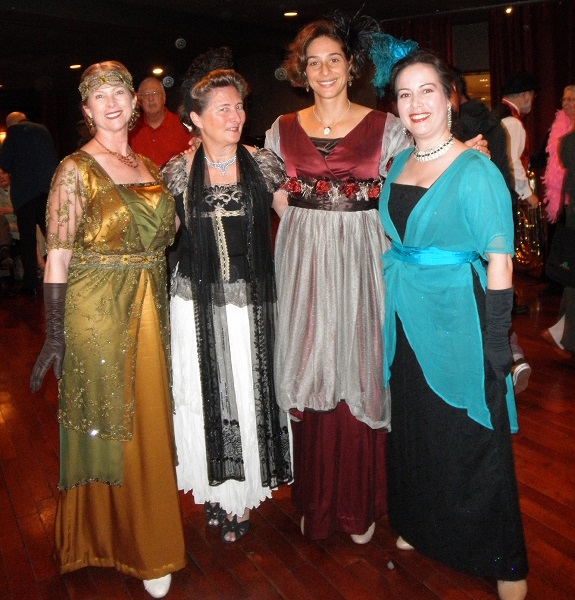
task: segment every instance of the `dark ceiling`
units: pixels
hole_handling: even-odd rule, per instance
[[[153,66],[160,64],[177,80],[195,55],[209,47],[231,45],[236,55],[264,52],[277,54],[279,62],[288,41],[304,23],[329,13],[337,7],[350,14],[364,6],[364,12],[382,21],[449,12],[460,20],[484,19],[488,9],[529,2],[506,2],[502,0],[342,0],[126,0],[0,0],[0,83],[3,91],[29,89],[43,90],[71,79],[77,81],[78,73],[69,73],[69,64],[79,63],[85,66],[97,61],[113,58],[124,62],[132,72],[136,81],[147,75]],[[288,9],[298,11],[299,17],[289,20],[282,15]]]

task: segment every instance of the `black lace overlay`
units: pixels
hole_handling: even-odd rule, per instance
[[[267,173],[245,148],[239,145],[237,157],[238,184],[210,186],[206,173],[203,148],[199,148],[195,155],[188,184],[183,190],[182,181],[174,172],[176,165],[169,166],[168,177],[172,177],[180,192],[176,199],[182,224],[182,238],[179,253],[179,274],[172,283],[172,293],[194,300],[197,341],[203,402],[209,485],[217,485],[228,479],[245,480],[244,467],[233,381],[225,305],[248,306],[251,340],[253,389],[257,426],[262,485],[273,487],[292,479],[286,414],[276,404],[273,374],[274,328],[276,308],[274,269],[270,228],[271,190],[275,188],[264,177]],[[178,163],[184,168],[185,160]]]

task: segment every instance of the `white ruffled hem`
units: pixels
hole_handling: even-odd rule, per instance
[[[174,382],[173,389],[176,406],[174,421],[175,438],[179,463],[176,469],[179,489],[185,492],[192,491],[196,504],[202,504],[207,501],[219,503],[227,513],[242,514],[246,508],[255,508],[264,500],[272,496],[271,488],[262,486],[261,480],[253,389],[249,320],[247,307],[240,308],[232,305],[226,307],[231,359],[244,463],[245,481],[229,480],[217,486],[210,486],[208,481],[204,424],[201,397],[201,388],[194,321],[194,302],[174,296],[171,300],[172,338],[172,348],[174,371]]]

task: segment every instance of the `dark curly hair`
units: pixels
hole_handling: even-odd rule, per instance
[[[307,50],[311,42],[320,37],[326,37],[340,44],[346,59],[350,64],[350,73],[354,78],[359,74],[367,59],[372,42],[372,35],[380,30],[379,25],[373,18],[358,13],[353,17],[349,18],[338,10],[332,16],[317,20],[305,26],[298,34],[288,48],[288,54],[282,65],[293,87],[305,87],[307,82],[306,72],[307,62]]]

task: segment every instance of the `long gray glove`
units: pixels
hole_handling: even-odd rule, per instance
[[[30,387],[33,392],[38,391],[49,368],[53,365],[56,378],[62,378],[62,365],[65,352],[64,320],[67,283],[43,283],[46,325],[46,340],[33,368],[30,380]]]
[[[498,378],[503,379],[509,374],[513,361],[509,340],[509,332],[511,325],[511,313],[513,302],[513,287],[505,290],[486,290],[486,321],[485,344],[485,353],[487,360],[495,372]]]

